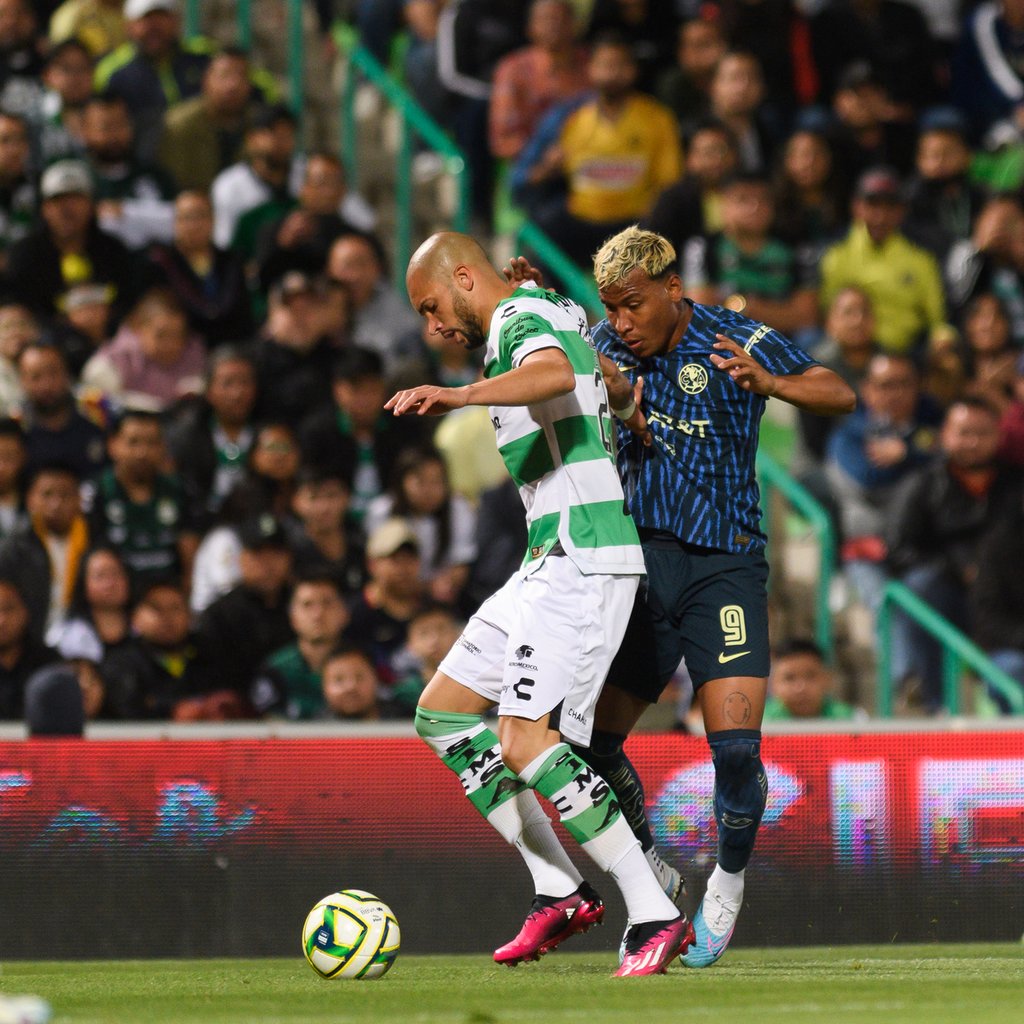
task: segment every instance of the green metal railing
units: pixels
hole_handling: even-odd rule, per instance
[[[546,268],[560,280],[567,296],[581,305],[593,316],[600,318],[604,315],[603,308],[596,285],[591,275],[577,266],[551,238],[532,222],[526,221],[515,234],[515,247],[517,256],[525,248],[529,248]]]
[[[286,5],[288,68],[287,75],[290,107],[301,122],[304,98],[304,70],[305,60],[303,26],[303,0],[278,0]],[[248,51],[252,44],[252,0],[236,0],[237,45]],[[187,38],[201,35],[201,0],[186,0],[184,18],[184,30]]]
[[[446,172],[454,178],[457,191],[456,207],[453,218],[453,229],[459,231],[468,231],[470,215],[470,186],[467,162],[462,151],[420,105],[394,80],[369,51],[358,45],[352,46],[350,37],[343,33],[337,33],[338,45],[346,48],[348,59],[341,108],[342,155],[350,181],[355,181],[358,164],[358,142],[354,107],[356,90],[360,77],[369,82],[380,92],[399,116],[400,133],[397,163],[395,196],[397,216],[393,273],[396,286],[403,290],[405,269],[412,251],[413,216],[412,205],[412,168],[415,136],[419,138],[442,158]]]
[[[815,589],[814,630],[815,640],[830,665],[834,662],[834,640],[832,619],[829,604],[830,591],[836,563],[836,533],[830,517],[820,502],[767,453],[762,451],[757,455],[757,471],[762,494],[763,519],[762,526],[770,542],[772,534],[772,507],[774,494],[781,496],[795,512],[807,521],[818,543],[820,563]]]
[[[877,619],[878,654],[877,709],[879,717],[891,717],[893,708],[893,685],[891,659],[892,647],[891,632],[893,607],[897,606],[942,645],[942,684],[944,705],[951,715],[960,711],[960,680],[965,664],[1004,698],[1013,714],[1024,714],[1024,694],[1016,681],[993,663],[977,645],[925,601],[900,582],[892,580],[886,583]]]

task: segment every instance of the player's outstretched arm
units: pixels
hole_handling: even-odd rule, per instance
[[[611,411],[634,434],[641,438],[645,446],[651,446],[652,440],[648,424],[642,408],[643,378],[638,376],[635,386],[631,383],[614,362],[605,355],[598,353],[599,364],[609,399]]]
[[[801,374],[781,376],[773,375],[737,342],[721,334],[717,334],[711,361],[717,369],[728,374],[737,385],[745,390],[768,397],[778,398],[815,415],[835,415],[852,412],[856,406],[856,397],[853,391],[838,375],[822,366],[812,366]]]
[[[567,357],[559,348],[552,347],[536,351],[527,356],[519,367],[487,380],[481,380],[459,388],[449,388],[427,385],[398,392],[385,403],[385,407],[395,414],[439,415],[467,405],[522,406],[537,404],[572,392],[576,385],[575,373]]]

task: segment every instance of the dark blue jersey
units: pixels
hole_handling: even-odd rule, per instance
[[[655,442],[648,448],[620,424],[618,464],[632,515],[639,529],[668,532],[693,545],[736,553],[762,551],[766,540],[760,528],[759,491],[754,470],[760,422],[766,399],[740,387],[711,363],[711,353],[729,355],[713,348],[718,332],[738,342],[773,375],[799,375],[817,362],[772,328],[724,308],[691,303],[693,316],[679,344],[666,355],[648,359],[636,358],[605,319],[591,332],[598,351],[614,360],[631,381],[644,377],[642,405]]]

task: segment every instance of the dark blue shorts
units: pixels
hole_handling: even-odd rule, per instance
[[[737,554],[702,548],[660,535],[643,541],[648,580],[641,585],[626,633],[608,675],[607,682],[654,704],[684,656],[695,690],[710,680],[735,676],[768,677],[770,661],[767,595],[768,565],[762,554]]]

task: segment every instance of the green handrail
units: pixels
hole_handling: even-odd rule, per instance
[[[303,0],[285,0],[287,7],[287,28],[289,105],[301,122],[304,98],[304,75],[305,51],[303,31]],[[237,41],[240,48],[249,51],[252,44],[252,0],[236,0]],[[201,0],[186,0],[184,16],[184,33],[186,38],[201,35]]]
[[[762,490],[763,528],[770,539],[772,493],[779,493],[798,514],[808,522],[818,543],[820,563],[815,592],[815,639],[829,664],[834,662],[834,642],[832,618],[829,606],[829,598],[836,561],[836,533],[830,517],[821,503],[766,452],[760,451],[757,455],[757,471]]]
[[[965,663],[1004,698],[1014,714],[1024,714],[1024,694],[1016,681],[996,665],[976,644],[925,601],[899,581],[891,580],[885,586],[877,619],[878,652],[877,708],[880,717],[892,717],[893,701],[893,687],[891,657],[892,607],[897,605],[942,645],[942,681],[944,704],[952,715],[959,712],[959,691],[962,668]]]
[[[457,202],[453,220],[453,229],[467,232],[470,218],[470,186],[467,161],[462,151],[420,105],[393,79],[367,49],[353,43],[351,34],[337,30],[335,36],[339,49],[346,51],[348,60],[341,106],[341,132],[343,160],[350,180],[355,181],[358,164],[357,137],[354,107],[357,82],[360,76],[372,84],[398,113],[400,120],[399,150],[396,171],[396,200],[397,216],[393,274],[395,285],[404,291],[404,274],[412,249],[413,216],[412,211],[412,167],[415,135],[444,159],[446,172],[456,180]]]
[[[593,316],[600,318],[604,315],[603,308],[596,285],[591,276],[576,265],[552,239],[532,222],[526,221],[515,235],[515,246],[517,254],[525,247],[531,249],[539,261],[547,266],[552,274],[556,275],[563,284],[568,297],[580,304]]]

